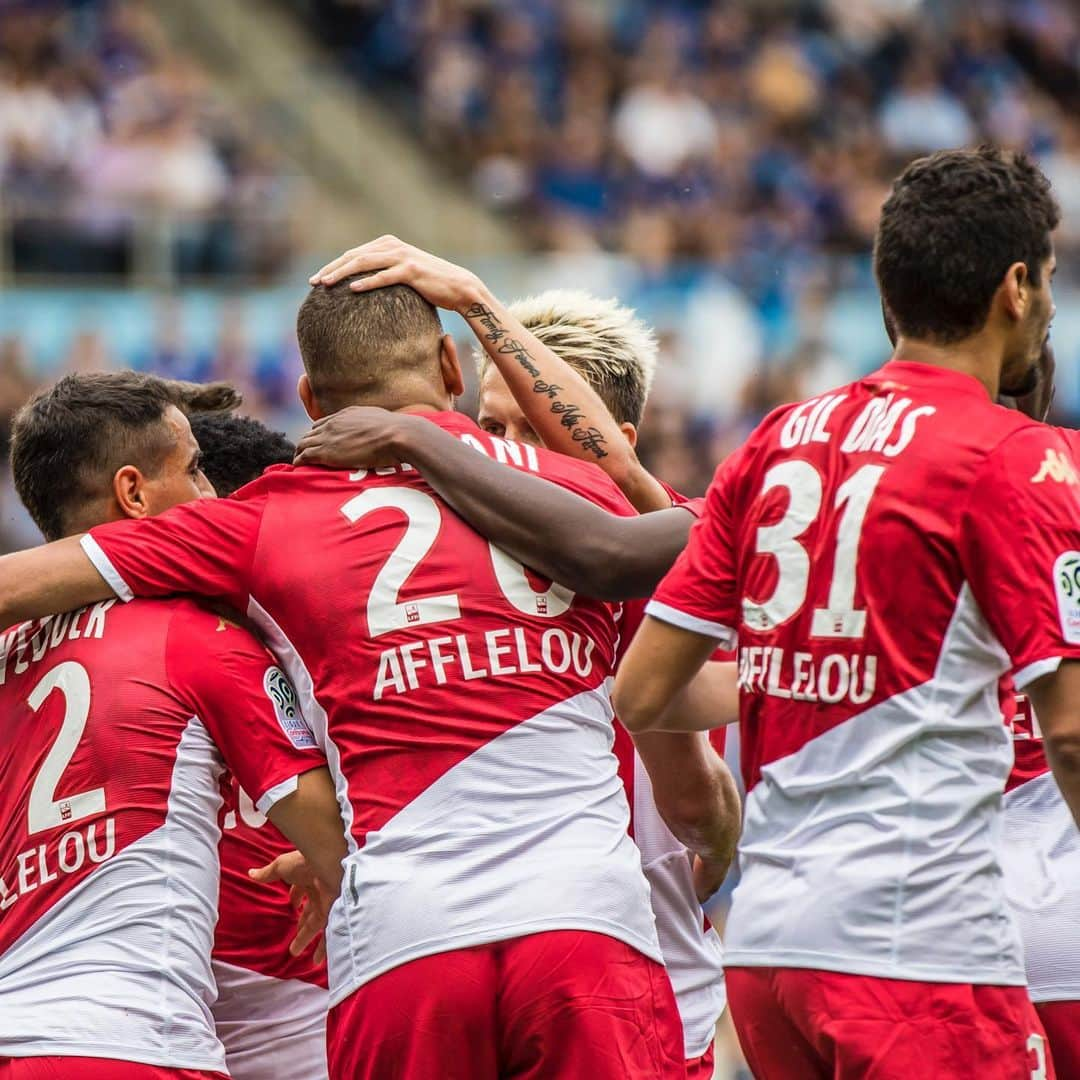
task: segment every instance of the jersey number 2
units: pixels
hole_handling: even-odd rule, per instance
[[[28,699],[29,707],[36,713],[55,690],[63,694],[65,710],[60,730],[32,784],[28,809],[28,831],[30,835],[103,812],[106,806],[104,787],[65,797],[60,802],[55,799],[56,788],[83,735],[89,714],[91,697],[90,681],[86,669],[76,662],[66,661],[49,671],[34,688]]]
[[[442,525],[442,513],[438,503],[425,492],[411,488],[370,488],[342,505],[341,512],[353,523],[376,510],[393,509],[404,514],[408,526],[376,576],[370,590],[367,608],[369,634],[374,637],[410,626],[443,622],[460,616],[459,594],[449,593],[399,601],[399,593],[405,582],[434,545]],[[561,585],[553,584],[543,593],[538,593],[530,583],[522,566],[493,544],[488,545],[495,576],[504,597],[517,611],[533,616],[553,617],[563,614],[570,606],[575,594]]]
[[[823,495],[822,477],[813,465],[801,459],[792,459],[772,467],[765,475],[762,494],[780,486],[788,491],[789,502],[786,514],[775,524],[757,528],[756,552],[774,556],[778,568],[777,582],[772,594],[762,602],[743,598],[743,621],[755,630],[771,630],[797,614],[805,602],[809,585],[811,556],[799,540],[820,514]],[[834,568],[826,607],[813,610],[811,636],[827,638],[860,638],[865,633],[866,611],[855,609],[856,571],[859,542],[869,503],[886,467],[867,464],[851,475],[836,491],[835,508],[843,511],[838,524]]]

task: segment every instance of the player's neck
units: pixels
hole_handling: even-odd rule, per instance
[[[899,337],[896,342],[892,360],[924,364],[972,376],[984,385],[992,401],[996,400],[999,392],[1000,375],[1003,359],[1001,347],[997,346],[980,333],[955,343],[943,344],[936,342]]]
[[[437,413],[450,411],[454,411],[452,401],[440,404],[424,403],[419,403],[407,405],[391,410],[391,411],[407,413]]]

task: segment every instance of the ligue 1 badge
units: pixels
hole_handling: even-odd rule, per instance
[[[1067,643],[1080,644],[1080,552],[1068,551],[1059,556],[1054,565],[1053,571],[1060,623],[1063,637]]]
[[[299,709],[299,703],[294,689],[286,674],[278,667],[269,667],[264,676],[264,690],[273,704],[275,715],[283,731],[297,749],[307,749],[316,747],[314,735],[308,727]]]

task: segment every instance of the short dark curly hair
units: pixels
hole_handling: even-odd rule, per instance
[[[201,451],[201,467],[219,496],[225,497],[257,478],[271,465],[292,463],[296,448],[283,433],[273,431],[258,420],[225,412],[200,412],[190,415],[190,424]]]
[[[51,541],[68,534],[89,503],[101,498],[117,469],[131,463],[148,475],[156,476],[176,441],[164,418],[167,408],[175,403],[174,389],[163,379],[143,373],[121,371],[76,373],[64,376],[54,386],[35,395],[20,409],[13,421],[11,465],[16,492],[46,539]]]
[[[1010,264],[1024,262],[1033,285],[1039,286],[1042,265],[1052,253],[1051,235],[1061,217],[1047,178],[1027,156],[984,145],[974,150],[941,151],[910,163],[896,180],[882,211],[874,248],[874,271],[887,309],[902,336],[948,344],[971,335],[985,325],[993,298]]]

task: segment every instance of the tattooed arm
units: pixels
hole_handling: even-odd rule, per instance
[[[350,284],[358,292],[394,284],[408,284],[436,306],[456,311],[462,315],[503,377],[533,428],[550,449],[596,463],[610,475],[640,512],[669,508],[672,502],[660,484],[639,464],[633,449],[599,397],[579,373],[530,333],[471,272],[389,236],[352,249],[311,277],[312,284],[334,284],[351,274],[375,272]]]

